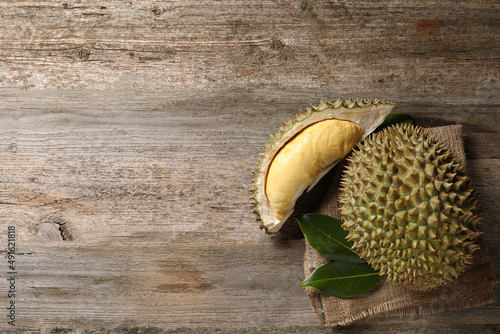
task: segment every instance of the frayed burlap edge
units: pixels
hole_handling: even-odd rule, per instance
[[[315,312],[324,314],[326,326],[343,326],[367,317],[397,316],[425,315],[454,309],[475,307],[483,305],[494,301],[493,287],[497,282],[491,258],[483,239],[479,238],[478,242],[481,248],[474,253],[474,261],[460,277],[444,287],[427,292],[416,292],[395,286],[383,279],[376,288],[362,295],[347,299],[343,299],[327,295],[310,288],[306,288],[310,303]],[[466,160],[463,146],[461,125],[426,129],[428,133],[450,148],[459,163],[466,167]],[[316,212],[332,216],[340,219],[338,203],[338,183],[343,169],[338,167],[338,171],[324,200]],[[304,273],[307,278],[314,269],[329,261],[312,249],[306,240],[306,248],[304,258]]]

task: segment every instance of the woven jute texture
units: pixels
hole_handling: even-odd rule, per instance
[[[379,316],[396,316],[421,315],[461,308],[467,308],[483,305],[494,301],[493,287],[497,282],[494,272],[491,258],[483,239],[479,238],[478,244],[482,247],[473,253],[474,257],[473,262],[462,275],[452,282],[443,287],[427,292],[420,292],[408,290],[394,285],[383,278],[377,287],[366,293],[352,298],[342,299],[324,294],[312,288],[306,288],[312,306],[315,312],[324,313],[326,326],[346,325],[363,318]],[[466,168],[466,162],[462,137],[462,129],[460,125],[453,125],[426,129],[428,133],[447,146],[453,151],[458,161]],[[315,212],[341,219],[338,200],[338,184],[343,169],[340,165],[330,187],[323,201]],[[307,278],[317,267],[329,261],[314,250],[306,241],[306,247],[304,259],[304,273]]]

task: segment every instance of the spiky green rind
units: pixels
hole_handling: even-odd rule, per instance
[[[279,127],[279,131],[270,135],[270,142],[264,145],[264,152],[260,153],[257,168],[253,171],[254,177],[252,181],[251,195],[251,199],[250,203],[256,216],[255,220],[260,222],[259,228],[264,230],[268,233],[274,233],[275,222],[270,222],[266,219],[263,211],[265,206],[268,206],[267,199],[264,192],[265,182],[268,167],[272,160],[279,150],[289,140],[295,135],[307,126],[319,121],[332,118],[331,114],[337,110],[346,109],[364,109],[371,106],[386,105],[391,106],[386,113],[387,115],[395,103],[376,99],[371,100],[365,99],[350,99],[343,100],[339,98],[335,102],[325,101],[321,101],[317,106],[312,105],[304,111],[300,110],[295,119],[290,119]]]
[[[476,194],[470,187],[470,178],[466,176],[461,165],[456,162],[452,152],[420,128],[407,124],[400,126],[394,126],[367,138],[353,150],[341,181],[341,194],[339,198],[345,227],[349,232],[348,239],[354,242],[354,248],[375,269],[379,270],[381,275],[387,275],[388,280],[415,290],[430,290],[443,285],[458,277],[472,261],[472,253],[479,248],[475,241],[481,233],[478,226],[483,218],[477,213],[478,203]]]

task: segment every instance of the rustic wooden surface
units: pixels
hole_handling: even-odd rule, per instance
[[[474,309],[451,311],[429,316],[364,320],[344,328],[324,328],[322,316],[312,313],[305,291],[301,291],[303,240],[284,235],[266,236],[259,231],[248,206],[251,173],[269,133],[276,131],[279,124],[313,102],[340,97],[382,98],[398,103],[396,111],[410,113],[426,124],[463,124],[469,173],[483,203],[485,237],[500,278],[500,198],[500,2],[491,0],[297,1],[229,1],[18,1],[0,1],[0,249],[7,248],[7,225],[17,227],[16,332],[23,333],[496,333],[500,332],[500,301]],[[7,324],[7,259],[0,264],[0,333],[12,330]]]

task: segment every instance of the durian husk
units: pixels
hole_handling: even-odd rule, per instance
[[[264,152],[260,154],[258,165],[254,172],[251,202],[260,229],[264,229],[268,233],[276,233],[293,214],[293,207],[299,196],[294,197],[292,205],[283,219],[276,218],[272,210],[265,192],[266,182],[269,167],[279,150],[290,140],[308,126],[324,120],[333,119],[350,121],[362,126],[363,132],[360,141],[376,129],[385,119],[394,107],[394,103],[381,100],[349,99],[345,100],[339,99],[334,102],[322,101],[317,106],[312,105],[304,111],[299,111],[295,119],[290,119],[281,125],[278,132],[270,135],[270,142],[266,144]],[[338,158],[320,172],[318,176],[306,189],[307,192],[314,187],[321,178],[325,175],[340,161],[342,157]]]
[[[343,227],[349,231],[348,239],[354,242],[353,248],[373,267],[389,280],[412,290],[428,291],[443,285],[458,277],[472,261],[472,253],[479,248],[475,241],[481,233],[478,227],[483,218],[476,212],[479,204],[475,191],[470,188],[471,181],[451,151],[419,127],[407,124],[390,127],[369,137],[355,148],[350,156],[342,178],[339,201],[342,205]]]

